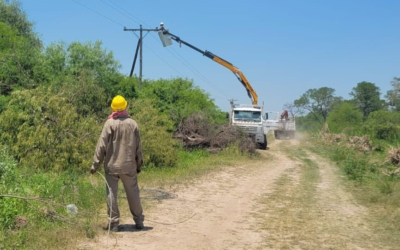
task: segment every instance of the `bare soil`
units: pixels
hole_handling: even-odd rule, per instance
[[[145,212],[145,229],[140,231],[134,228],[127,212],[122,221],[121,232],[101,235],[82,244],[78,249],[164,249],[304,249],[396,249],[389,243],[381,240],[379,234],[375,233],[369,221],[368,209],[358,204],[343,185],[342,178],[332,163],[304,149],[299,141],[294,140],[274,141],[266,151],[258,151],[264,156],[262,160],[227,168],[222,171],[207,175],[191,184],[174,190],[175,198],[154,202],[153,206]]]

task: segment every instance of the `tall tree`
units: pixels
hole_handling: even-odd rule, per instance
[[[41,57],[41,63],[36,72],[44,81],[57,84],[64,79],[71,77],[77,78],[88,77],[93,77],[97,85],[106,90],[107,98],[111,100],[114,95],[118,94],[119,88],[117,86],[123,79],[123,77],[119,71],[120,65],[118,61],[114,58],[113,53],[108,51],[102,47],[102,43],[99,41],[93,42],[95,43],[89,42],[84,43],[78,42],[73,42],[68,45],[62,42],[53,43],[46,47]]]
[[[359,83],[354,87],[350,93],[350,95],[353,96],[352,102],[353,101],[357,109],[361,111],[363,115],[363,120],[365,121],[370,113],[374,111],[380,110],[384,108],[384,101],[380,99],[380,89],[373,83],[364,81]]]
[[[335,90],[331,88],[327,87],[322,87],[318,89],[310,89],[305,92],[300,98],[294,101],[294,105],[298,108],[303,112],[310,112],[321,125],[322,123],[318,115],[322,117],[324,123],[325,123],[334,103],[342,99],[339,97],[335,97],[334,94]]]
[[[33,70],[37,62],[37,55],[41,52],[32,48],[27,38],[19,35],[18,31],[7,24],[0,21],[0,91],[0,95],[8,95],[14,88],[29,88],[35,86],[35,82],[33,80]]]
[[[13,29],[17,30],[20,35],[27,38],[32,48],[40,49],[42,47],[42,43],[33,29],[34,25],[31,21],[28,20],[25,11],[21,7],[21,3],[15,0],[9,1],[11,0],[0,0],[0,22],[6,23]]]
[[[396,77],[394,77],[394,78],[391,83],[391,84],[393,88],[392,90],[387,91],[387,95],[385,96],[388,101],[389,106],[392,110],[396,111],[400,111],[400,78]]]

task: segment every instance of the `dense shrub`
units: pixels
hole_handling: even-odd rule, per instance
[[[400,139],[400,128],[398,124],[400,124],[400,113],[396,112],[384,111],[375,111],[370,114],[367,119],[363,125],[362,129],[362,133],[370,136],[371,138],[379,140],[384,140],[393,143]]]
[[[139,98],[150,98],[155,107],[163,113],[167,114],[173,121],[175,126],[179,124],[184,119],[190,116],[191,114],[201,112],[206,115],[207,119],[215,123],[223,123],[226,119],[226,114],[220,110],[218,108],[208,94],[198,87],[194,85],[193,81],[187,79],[177,78],[175,79],[161,79],[154,81],[147,81],[142,87],[139,92]]]
[[[329,115],[327,120],[329,125],[330,132],[335,133],[340,133],[344,132],[349,133],[354,132],[362,123],[363,117],[362,113],[355,108],[354,105],[348,102],[343,102],[335,106],[333,110]]]
[[[61,93],[57,95],[52,92],[50,88],[38,88],[34,90],[17,91],[12,94],[12,98],[7,109],[0,115],[0,141],[5,145],[9,145],[13,155],[15,155],[21,164],[40,169],[64,170],[69,169],[84,171],[90,166],[96,141],[101,128],[92,116],[84,117],[78,115],[77,110]]]
[[[144,165],[149,166],[166,167],[175,166],[177,161],[177,141],[172,138],[172,133],[168,131],[173,130],[173,124],[169,117],[165,114],[161,114],[153,105],[151,99],[139,99],[129,102],[128,103],[128,111],[134,120],[138,123],[141,136],[144,159]]]
[[[323,128],[323,124],[320,123],[314,116],[315,115],[308,113],[310,114],[308,114],[304,116],[296,117],[296,129],[300,131],[315,132],[320,130]]]

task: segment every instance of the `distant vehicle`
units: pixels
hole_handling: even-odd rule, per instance
[[[266,118],[264,125],[267,129],[269,131],[274,131],[275,139],[279,140],[282,139],[295,139],[296,126],[295,121],[295,116],[289,117],[287,110],[284,110],[279,116],[279,112],[273,111],[266,112],[265,116]]]

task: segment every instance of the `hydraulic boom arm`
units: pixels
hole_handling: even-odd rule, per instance
[[[232,64],[208,51],[204,51],[180,39],[179,37],[172,34],[166,29],[163,28],[165,27],[161,27],[161,28],[163,35],[168,35],[174,40],[180,44],[183,44],[195,50],[223,66],[232,71],[233,73],[242,84],[245,88],[249,97],[252,101],[252,105],[256,105],[258,101],[258,96],[244,75],[240,70]]]

